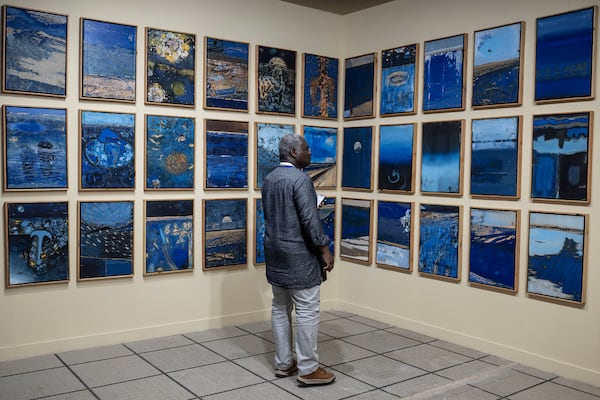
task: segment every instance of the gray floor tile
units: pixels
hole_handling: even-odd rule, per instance
[[[513,361],[502,358],[497,356],[491,355],[490,355],[480,359],[480,360],[494,365],[501,366],[515,366],[518,364]]]
[[[320,343],[318,347],[319,362],[328,366],[335,365],[356,360],[362,358],[373,356],[375,353],[336,339]]]
[[[418,396],[418,400],[496,400],[500,397],[470,386],[461,386],[459,387],[453,388],[439,392],[434,391],[429,395],[426,393]]]
[[[555,379],[554,378],[553,382],[561,385],[570,387],[587,393],[596,395],[596,396],[600,397],[600,387],[594,386],[584,383],[568,379],[561,377],[559,377]]]
[[[196,398],[193,394],[164,375],[158,376],[105,386],[93,389],[97,396],[102,400],[163,400],[167,399],[172,400],[187,400]]]
[[[357,314],[340,310],[328,310],[328,312],[339,317],[345,318],[349,318],[357,315]]]
[[[86,389],[79,381],[66,367],[58,368],[15,375],[0,378],[0,392],[2,399],[13,400],[23,400],[72,392]]]
[[[370,332],[358,335],[343,338],[343,341],[348,342],[371,351],[378,353],[384,353],[409,347],[419,345],[420,343],[411,339],[385,331],[379,330],[380,331]]]
[[[254,374],[231,362],[226,362],[170,373],[169,375],[179,383],[198,396],[204,396],[240,388],[264,382],[265,381]]]
[[[389,324],[372,319],[356,315],[347,319],[357,322],[371,326],[380,329],[392,328],[393,326]]]
[[[471,358],[477,359],[482,358],[488,356],[488,354],[456,344],[439,340],[438,340],[428,343],[433,346],[441,348],[461,354]]]
[[[225,361],[224,358],[213,352],[198,344],[155,351],[141,354],[140,356],[159,369],[164,372],[171,372],[183,369],[197,367],[209,364]]]
[[[346,319],[339,319],[337,320],[333,320],[320,323],[319,328],[319,332],[337,338],[360,334],[377,330],[374,327],[357,322]]]
[[[239,365],[264,379],[265,380],[269,380],[280,379],[274,376],[275,371],[274,366],[274,352],[254,356],[233,360],[235,364]]]
[[[274,347],[273,343],[253,335],[247,335],[245,336],[241,336],[203,343],[204,346],[228,359],[235,359],[274,351]]]
[[[144,360],[135,355],[75,365],[71,367],[74,373],[78,375],[89,387],[97,387],[156,375],[161,373]]]
[[[342,318],[340,316],[327,311],[321,311],[320,314],[320,322],[322,322],[330,320]]]
[[[361,394],[347,398],[349,400],[397,400],[398,397],[378,389],[372,391]]]
[[[457,380],[469,379],[469,382],[485,379],[490,376],[497,375],[499,367],[476,360],[475,360],[444,369],[437,372],[437,374],[456,381]]]
[[[544,380],[504,367],[498,369],[498,373],[491,377],[482,381],[471,383],[471,385],[500,396],[508,396],[539,384]]]
[[[247,335],[247,332],[242,330],[237,327],[231,326],[232,327],[227,327],[195,332],[186,333],[185,336],[189,338],[194,341],[201,343],[203,342],[216,340],[239,336]]]
[[[54,355],[45,355],[43,356],[33,357],[17,360],[0,362],[0,377],[22,373],[37,371],[53,368],[62,367],[63,363]]]
[[[386,329],[386,331],[407,337],[416,341],[423,343],[428,343],[437,340],[435,338],[416,332],[401,328],[396,327]]]
[[[273,343],[274,343],[274,341],[272,331],[266,331],[268,332],[263,332],[255,333],[254,335],[258,336]],[[334,339],[332,337],[321,333],[318,333],[317,340],[319,342],[325,341]]]
[[[98,400],[91,392],[87,390],[82,390],[84,391],[79,391],[53,396],[48,397],[44,397],[43,400]]]
[[[462,355],[443,349],[431,346],[427,344],[421,344],[421,345],[386,353],[387,356],[408,364],[431,372],[447,368],[470,361],[471,359]]]
[[[451,380],[432,374],[421,376],[396,384],[381,388],[385,391],[401,397],[407,397],[419,394],[429,390],[429,391],[434,389],[443,387],[449,384],[454,383]]]
[[[335,366],[335,370],[342,372],[347,375],[376,387],[386,386],[419,376],[427,374],[427,372],[392,359],[382,356],[376,356],[342,364]]]
[[[169,336],[152,339],[145,340],[126,343],[126,346],[130,348],[134,351],[140,353],[151,351],[159,350],[192,344],[194,343],[190,340],[182,335],[172,335],[174,336]]]
[[[583,392],[550,382],[546,382],[542,384],[513,395],[508,398],[511,400],[598,400],[598,397]]]
[[[301,398],[307,400],[330,400],[345,399],[351,396],[371,391],[375,388],[341,373],[336,373],[336,379],[332,384],[321,386],[300,386],[297,382],[295,377],[284,378],[272,381],[272,383]]]
[[[261,321],[244,324],[238,325],[238,327],[242,330],[252,333],[264,332],[273,330],[272,329],[271,320],[266,320],[268,321]]]
[[[66,364],[70,365],[93,361],[119,357],[134,354],[124,346],[119,344],[120,345],[105,346],[59,353],[58,355]]]
[[[247,400],[263,400],[267,399],[288,400],[297,400],[297,397],[270,383],[260,383],[260,384],[230,391],[207,396],[203,397],[204,400],[238,400],[242,399]]]
[[[517,371],[537,377],[544,380],[550,380],[557,377],[557,375],[553,373],[547,372],[531,367],[520,364],[516,364],[516,365],[510,367],[513,369]]]

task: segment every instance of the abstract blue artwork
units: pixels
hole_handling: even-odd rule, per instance
[[[66,97],[66,64],[67,28],[68,16],[9,6],[3,6],[3,69],[2,91],[10,93],[25,93],[58,97]]]
[[[501,118],[472,119],[471,167],[471,196],[500,196],[518,198],[520,193],[519,185],[520,181],[519,166],[520,146],[520,117],[505,117]]]
[[[257,113],[273,114],[294,116],[296,113],[296,64],[297,52],[295,51],[262,46],[257,46],[257,57],[258,61],[257,78]]]
[[[479,108],[497,106],[512,106],[521,104],[521,90],[520,86],[522,73],[521,63],[522,57],[522,46],[523,40],[522,33],[524,21],[513,24],[477,31],[474,35],[473,95],[472,100],[472,107]]]
[[[382,51],[381,86],[380,116],[389,116],[415,113],[416,88],[417,70],[418,44],[414,44]]]
[[[51,203],[5,203],[5,231],[6,277],[6,287],[12,287],[26,285],[68,281],[69,277],[68,224],[68,202],[53,202]]]
[[[585,253],[587,216],[575,214],[559,214],[530,212],[527,294],[557,301],[563,301],[573,304],[583,304],[585,300]]]
[[[348,120],[374,117],[375,70],[375,61],[376,57],[375,53],[372,53],[364,55],[345,59],[345,80],[344,103],[344,111],[343,116],[344,120]]]
[[[319,209],[319,217],[323,225],[324,231],[326,235],[330,238],[329,248],[332,254],[335,254],[335,212],[336,198],[332,197],[326,197]]]
[[[455,121],[431,122],[423,123],[422,136],[421,181],[421,191],[431,193],[451,195],[460,195],[461,191],[461,175],[462,137],[462,131],[463,121],[459,120]]]
[[[352,262],[356,262],[362,264],[371,264],[371,226],[372,200],[342,198],[342,217],[340,253],[341,258]]]
[[[214,200],[204,199],[204,258],[203,269],[213,269],[221,267],[246,266],[247,262],[247,199],[222,199]]]
[[[80,111],[80,120],[81,139],[80,144],[80,189],[133,189],[135,185],[134,149],[135,141],[135,114],[123,113],[115,113],[88,111]]]
[[[399,191],[409,193],[413,193],[413,168],[414,160],[413,156],[416,131],[415,124],[406,124],[402,125],[381,125],[379,132],[379,170],[378,189],[381,191]]]
[[[79,202],[79,260],[78,279],[93,279],[129,276],[133,275],[133,246],[134,242],[133,235],[133,201],[110,201],[106,202]]]
[[[594,56],[595,52],[595,30],[597,6],[592,7],[537,19],[535,67],[535,101],[539,102],[557,100],[579,100],[593,97]]]
[[[146,115],[146,189],[194,189],[195,124],[194,118]]]
[[[462,34],[446,38],[424,42],[424,71],[423,112],[433,112],[459,110],[464,109],[464,73],[465,45],[466,35]]]
[[[378,266],[408,272],[412,270],[412,204],[393,201],[379,201],[377,209],[378,221],[376,255],[376,262]]]
[[[519,217],[518,211],[509,210],[481,209],[471,208],[470,233],[469,282],[481,287],[508,291],[513,293],[517,291],[518,275],[518,245],[519,231],[518,227]]]
[[[264,216],[264,212],[262,204],[262,199],[255,199],[255,233],[254,237],[255,241],[254,264],[256,265],[265,264],[264,244],[265,226]]]
[[[205,158],[206,162],[205,177],[205,189],[242,189],[248,187],[248,123],[239,121],[205,120]]]
[[[308,126],[303,126],[303,135],[312,153],[311,164],[303,169],[311,178],[316,188],[335,188],[337,176],[337,128]]]
[[[183,271],[190,271],[194,269],[193,252],[193,200],[169,200],[165,201],[145,201],[145,268],[144,275]]]
[[[248,68],[249,44],[241,42],[206,37],[205,68],[205,99],[204,108],[213,109],[248,112]]]
[[[38,108],[3,106],[4,118],[4,160],[5,164],[4,189],[8,191],[13,190],[44,189],[67,189],[67,149],[66,126],[66,109]]]
[[[339,67],[339,60],[334,58],[304,53],[303,58],[303,104],[302,117],[329,119],[336,120],[338,115],[338,103],[337,98]]]
[[[266,175],[279,165],[279,143],[281,138],[286,135],[295,133],[295,126],[291,125],[267,123],[256,123],[255,131],[257,143],[256,161],[257,163],[255,185],[256,189],[261,188]]]
[[[420,206],[419,249],[419,272],[423,274],[455,281],[460,281],[460,206],[436,205],[427,205],[423,204]]]
[[[93,20],[89,19],[81,19],[81,78],[80,97],[88,99],[102,99],[129,102],[135,102],[136,88],[136,57],[137,27],[133,26]]]
[[[343,148],[342,187],[347,189],[372,190],[372,146],[373,138],[371,125],[364,127],[348,127],[344,128]]]
[[[533,116],[533,147],[531,197],[537,200],[578,202],[589,203],[589,179],[588,162],[591,156],[589,153],[591,113],[586,112],[582,113],[543,115]]]

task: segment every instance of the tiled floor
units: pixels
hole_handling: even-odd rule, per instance
[[[338,376],[332,385],[317,387],[300,387],[294,377],[281,379],[275,378],[272,366],[273,347],[269,321],[239,326],[95,348],[0,363],[0,400],[38,399],[67,400],[105,399],[110,400],[179,400],[196,399],[219,400],[236,399],[277,400],[300,399],[331,400],[336,399],[371,400],[413,399],[494,400],[600,400],[600,387],[579,383],[473,350],[345,312],[331,311],[322,313],[319,341],[320,362]]]

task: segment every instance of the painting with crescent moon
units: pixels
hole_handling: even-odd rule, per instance
[[[247,199],[203,199],[204,215],[204,250],[203,269],[207,270],[247,266]]]
[[[378,190],[385,191],[403,192],[409,194],[414,192],[413,186],[414,174],[414,147],[416,131],[415,124],[404,124],[400,125],[381,125],[379,132],[379,169]]]
[[[370,125],[361,127],[344,127],[342,168],[342,187],[351,190],[372,191],[372,147],[373,137],[372,133],[373,129]]]
[[[400,115],[407,115],[416,113],[415,105],[416,97],[416,91],[415,91],[417,75],[418,44],[413,44],[382,51],[381,88],[380,114],[382,117]]]

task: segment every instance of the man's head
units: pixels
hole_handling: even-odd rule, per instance
[[[311,152],[305,139],[301,135],[295,134],[289,134],[281,138],[279,146],[280,161],[290,162],[291,163],[298,168],[302,169],[309,165],[311,160]]]

